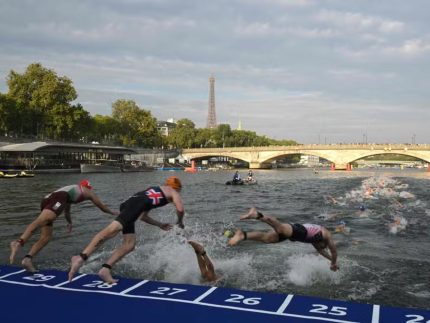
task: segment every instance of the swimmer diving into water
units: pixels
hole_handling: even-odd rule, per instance
[[[187,242],[193,247],[193,248],[196,254],[197,260],[201,274],[202,279],[207,282],[216,282],[218,278],[215,272],[215,270],[211,260],[208,256],[203,246],[198,243],[194,241],[191,240]]]
[[[172,202],[175,207],[178,220],[176,224],[183,229],[184,206],[179,193],[182,187],[180,180],[174,176],[170,176],[166,181],[165,186],[153,186],[135,194],[120,205],[120,212],[119,216],[95,236],[83,251],[78,255],[71,257],[71,267],[68,276],[70,282],[74,275],[94,251],[105,241],[116,236],[121,230],[123,235],[123,243],[119,247],[115,249],[110,258],[102,266],[98,273],[100,277],[104,282],[116,284],[117,280],[113,279],[111,273],[111,267],[126,255],[134,250],[136,244],[135,223],[139,218],[146,223],[156,226],[165,231],[170,230],[173,226],[169,223],[163,223],[149,217],[150,210],[160,207]]]
[[[13,264],[17,253],[30,238],[36,229],[40,228],[41,232],[39,240],[33,244],[29,252],[23,259],[21,263],[25,270],[29,272],[36,272],[37,270],[33,265],[32,260],[48,243],[51,240],[53,232],[53,223],[58,218],[60,214],[64,212],[67,223],[67,229],[70,234],[72,230],[71,204],[77,204],[86,201],[90,201],[102,211],[109,214],[118,215],[118,212],[111,211],[108,207],[104,205],[93,191],[92,186],[89,181],[84,179],[78,185],[71,185],[60,188],[44,197],[41,202],[41,212],[37,218],[29,225],[19,239],[11,242],[10,245],[11,250],[10,257],[10,264]]]
[[[340,268],[337,264],[337,253],[335,244],[329,231],[325,228],[321,226],[313,224],[296,224],[282,223],[273,217],[264,215],[254,207],[252,207],[247,214],[241,216],[240,220],[254,219],[259,220],[269,225],[273,228],[273,231],[268,232],[258,231],[247,232],[242,230],[237,230],[232,238],[228,242],[229,246],[234,246],[244,240],[252,240],[267,243],[277,243],[285,240],[296,241],[307,243],[311,243],[318,252],[320,254],[331,262],[330,268],[332,271],[336,271]],[[329,253],[326,249],[327,247],[330,252]]]

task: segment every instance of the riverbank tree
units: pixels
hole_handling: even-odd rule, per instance
[[[112,112],[110,116],[97,115],[93,117],[81,104],[76,102],[78,95],[73,85],[72,80],[65,76],[59,76],[54,70],[46,68],[39,63],[34,63],[29,65],[22,74],[12,70],[7,77],[8,92],[4,94],[0,93],[0,135],[11,137],[47,140],[71,141],[86,143],[95,141],[100,143],[149,148],[158,148],[168,146],[174,148],[227,147],[280,145],[288,145],[297,144],[293,141],[279,141],[262,136],[258,136],[255,132],[243,130],[232,130],[229,124],[221,124],[214,129],[196,128],[194,122],[186,118],[178,120],[176,128],[171,131],[167,137],[162,137],[157,128],[157,121],[149,109],[140,108],[133,100],[120,99],[112,103]]]

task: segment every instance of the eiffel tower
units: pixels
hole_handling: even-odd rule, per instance
[[[207,128],[216,128],[217,126],[216,120],[215,101],[215,79],[212,75],[209,79],[210,88],[209,97],[208,117],[207,118]]]

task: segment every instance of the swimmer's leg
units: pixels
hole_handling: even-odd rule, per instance
[[[277,235],[281,234],[285,237],[288,238],[292,236],[292,227],[290,224],[286,224],[281,222],[276,218],[271,216],[264,215],[261,213],[259,214],[261,215],[258,219],[263,222],[271,226],[275,231]],[[273,242],[279,242],[279,236],[277,240]]]
[[[29,272],[35,272],[37,271],[32,262],[33,257],[38,254],[41,249],[46,246],[51,239],[52,237],[53,229],[52,222],[42,226],[41,231],[41,236],[39,240],[32,246],[29,252],[24,258],[21,263],[25,270]]]
[[[240,220],[251,219],[258,219],[260,213],[259,213],[255,207],[251,207],[247,214],[242,215],[240,218]]]
[[[93,239],[83,251],[80,255],[74,256],[71,259],[71,267],[68,276],[70,282],[74,275],[84,263],[87,259],[94,251],[98,249],[103,242],[113,237],[123,229],[122,224],[115,220],[101,231],[95,235]]]
[[[198,263],[201,274],[202,277],[207,281],[212,281],[216,280],[216,276],[214,267],[211,261],[203,247],[203,246],[194,241],[188,241],[188,242],[194,249],[195,250]]]
[[[51,223],[56,219],[56,215],[52,210],[44,209],[36,219],[29,225],[21,236],[17,241],[12,241],[10,244],[11,251],[10,258],[10,264],[13,264],[18,251],[31,236],[36,229],[49,223]]]
[[[270,232],[258,231],[246,232],[241,230],[237,230],[234,236],[229,240],[228,244],[231,246],[237,245],[239,243],[244,240],[250,240],[257,241],[265,243],[275,243],[279,241],[279,236],[277,232],[271,231]]]
[[[14,263],[17,252],[21,249],[24,244],[24,241],[20,239],[19,240],[13,241],[10,244],[10,249],[11,249],[9,261],[11,265],[12,264]]]
[[[115,249],[113,253],[106,263],[102,267],[98,273],[99,277],[105,282],[110,283],[115,283],[119,280],[113,279],[111,272],[111,267],[126,255],[134,250],[136,245],[136,236],[133,232],[129,234],[123,234],[123,241],[122,245]]]

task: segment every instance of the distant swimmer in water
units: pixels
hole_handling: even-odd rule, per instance
[[[253,206],[246,215],[240,216],[240,220],[253,219],[259,220],[269,225],[273,228],[273,231],[268,232],[258,231],[247,232],[242,230],[237,230],[232,238],[228,242],[229,246],[234,246],[245,240],[252,240],[267,243],[277,243],[285,240],[296,241],[307,243],[311,243],[318,252],[319,254],[331,261],[330,269],[336,272],[339,268],[337,264],[337,253],[335,244],[329,231],[325,228],[319,225],[311,224],[296,224],[282,223],[273,217],[264,215]],[[326,250],[327,246],[330,253]]]
[[[389,232],[393,234],[396,234],[401,231],[406,229],[406,227],[408,223],[406,219],[400,216],[396,216],[393,222],[389,224]]]
[[[403,209],[405,206],[397,200],[395,199],[393,199],[393,204],[396,209]]]
[[[369,211],[367,209],[365,205],[361,205],[359,208],[359,209],[356,213],[357,216],[360,217],[364,218],[365,217],[369,217]]]
[[[41,213],[26,229],[19,239],[11,242],[10,245],[11,250],[10,257],[10,264],[13,264],[18,250],[22,248],[32,235],[36,229],[41,228],[41,235],[39,240],[33,245],[28,253],[21,262],[22,266],[29,272],[35,272],[37,271],[33,265],[32,260],[48,243],[52,237],[53,229],[53,223],[63,211],[68,224],[67,229],[69,233],[72,231],[71,208],[71,204],[75,204],[89,200],[101,210],[106,213],[114,215],[118,215],[120,213],[111,211],[108,207],[103,204],[93,191],[89,180],[83,180],[77,185],[71,185],[60,188],[44,197],[41,202]]]
[[[326,197],[326,201],[329,203],[335,204],[335,205],[340,203],[332,196],[328,195]]]
[[[218,278],[215,272],[215,270],[213,264],[211,260],[207,254],[203,246],[196,242],[191,240],[187,242],[193,247],[193,248],[196,254],[198,264],[201,274],[202,279],[206,282],[216,282]]]
[[[115,249],[110,258],[102,266],[98,273],[103,282],[112,283],[118,282],[111,276],[111,267],[126,255],[134,250],[136,245],[135,222],[139,219],[149,224],[156,226],[165,231],[171,230],[172,225],[168,223],[163,223],[153,219],[148,215],[150,210],[164,206],[171,202],[175,205],[178,220],[176,224],[181,228],[184,228],[183,220],[184,214],[184,208],[182,200],[179,193],[182,187],[180,180],[174,176],[170,176],[166,181],[165,186],[156,186],[150,187],[143,191],[136,193],[120,205],[120,214],[114,221],[96,235],[81,253],[71,258],[71,267],[68,276],[70,282],[74,275],[94,251],[99,248],[102,243],[109,239],[115,237],[121,230],[123,234],[123,240],[122,245]]]
[[[335,228],[335,232],[338,233],[342,233],[346,235],[349,235],[350,233],[350,228],[345,225],[347,224],[343,221],[340,221],[338,225]]]

